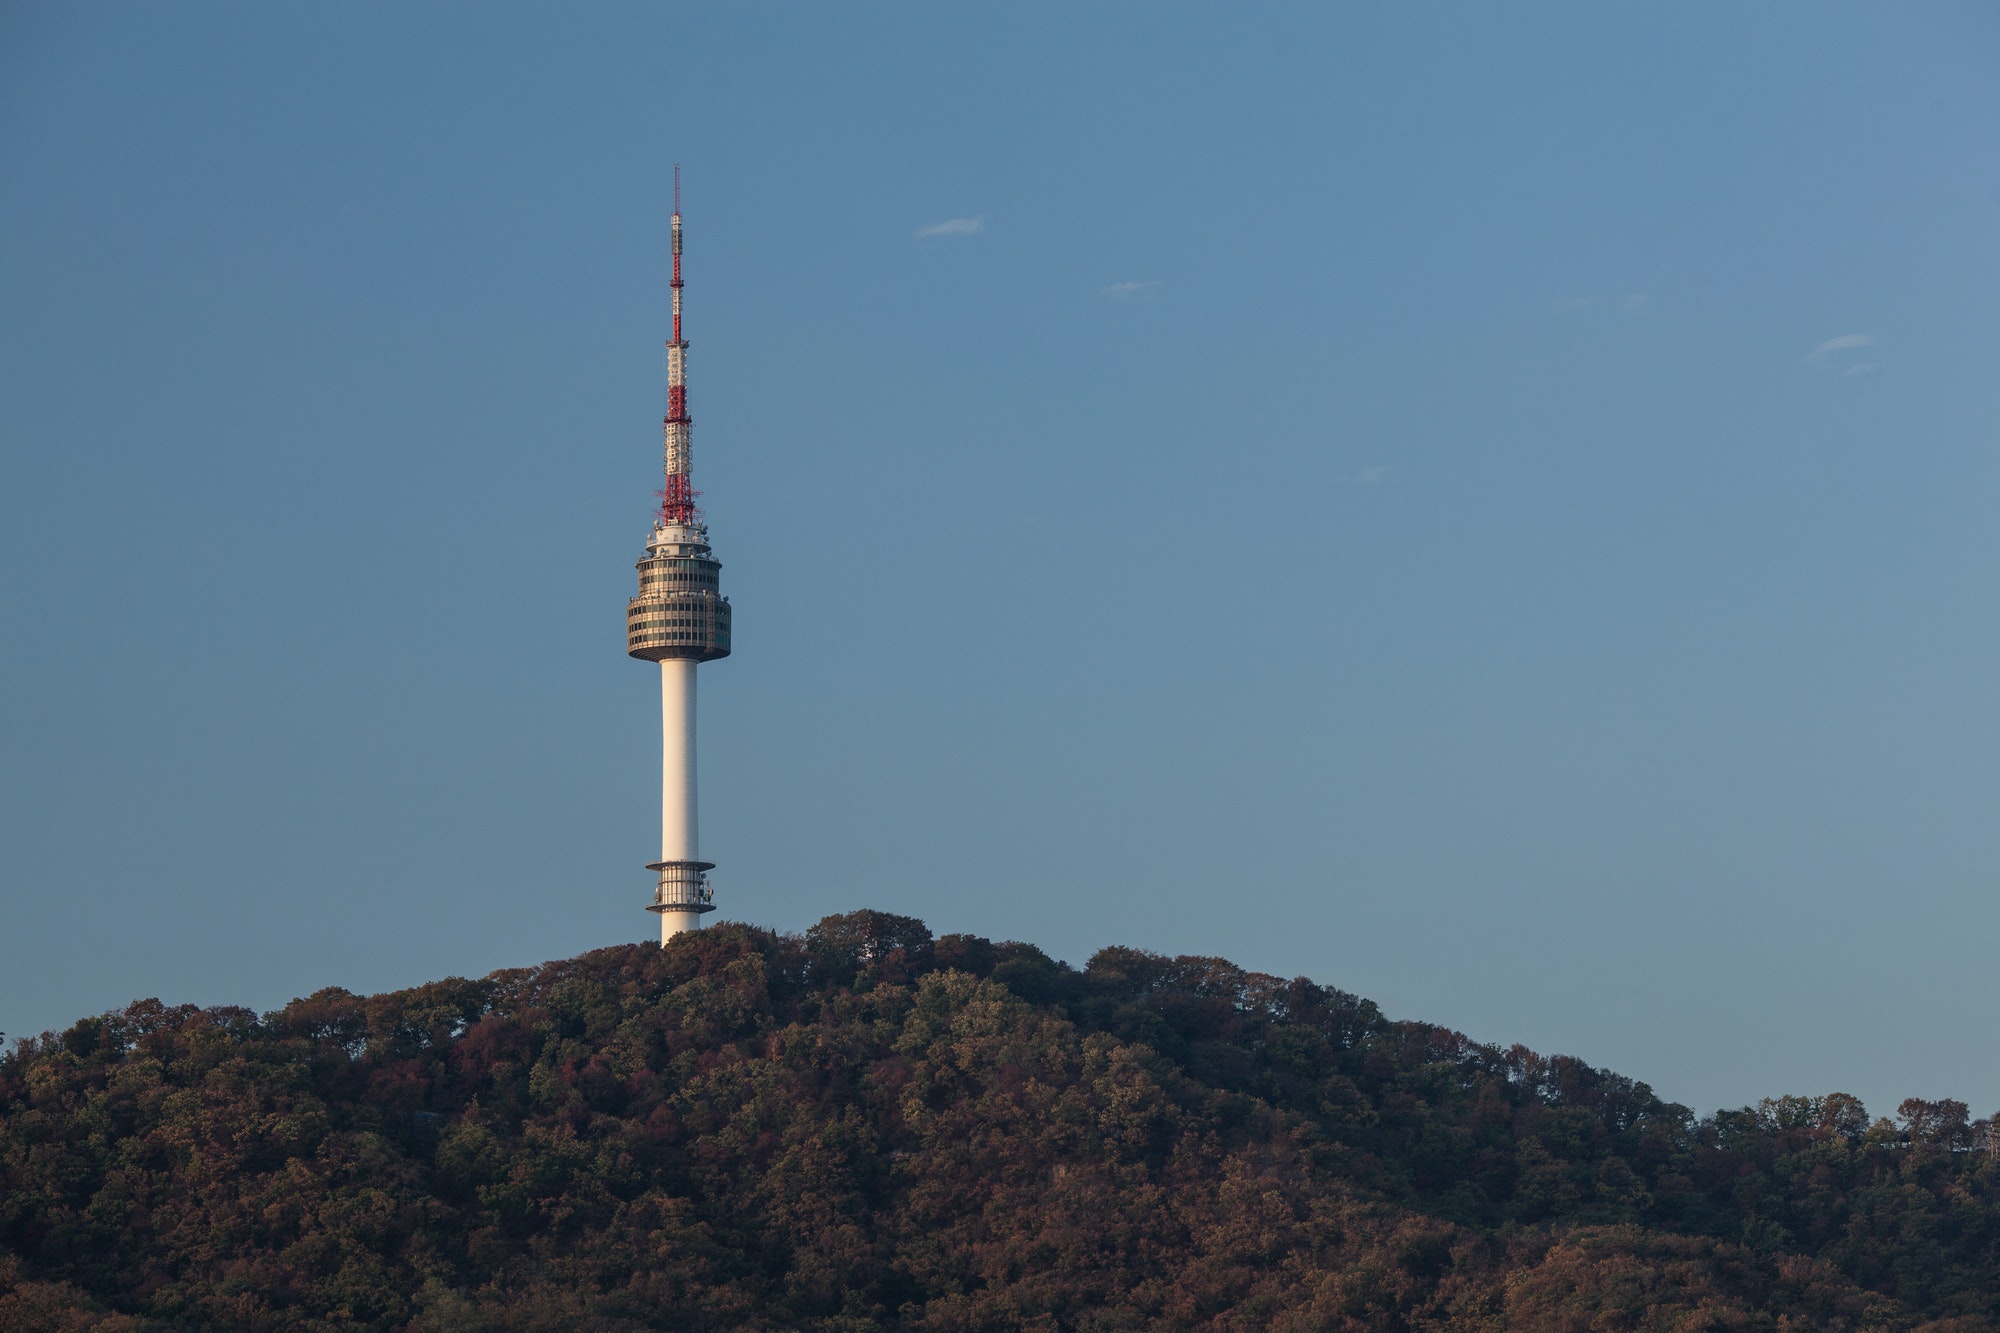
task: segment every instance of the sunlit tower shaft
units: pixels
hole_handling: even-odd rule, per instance
[[[678,932],[699,927],[701,915],[714,909],[707,874],[714,864],[699,858],[696,756],[696,673],[699,664],[730,654],[731,607],[719,593],[719,562],[713,558],[691,480],[691,426],[686,397],[686,342],[682,336],[682,229],[679,172],[676,166],[672,240],[672,338],[667,344],[667,409],[664,421],[665,485],[643,558],[638,562],[639,592],[627,605],[628,655],[658,663],[661,671],[663,746],[661,859],[647,866],[658,875],[650,910],[660,914],[663,944]]]

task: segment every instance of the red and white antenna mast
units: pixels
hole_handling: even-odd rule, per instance
[[[665,481],[659,517],[662,522],[678,526],[696,526],[701,520],[691,479],[691,420],[687,411],[685,372],[687,344],[682,335],[682,222],[680,204],[680,167],[674,166],[674,209],[671,221],[672,276],[671,282],[672,336],[667,345],[667,410],[664,422]]]

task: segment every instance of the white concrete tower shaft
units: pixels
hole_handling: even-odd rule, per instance
[[[685,374],[687,344],[682,336],[682,228],[677,167],[672,221],[672,337],[667,346],[667,410],[664,422],[664,482],[661,505],[646,543],[647,553],[638,563],[639,593],[627,603],[627,654],[659,663],[662,690],[662,823],[660,860],[647,866],[659,875],[650,909],[661,916],[662,945],[678,933],[699,927],[701,915],[713,909],[713,893],[706,874],[714,865],[699,858],[696,746],[697,671],[699,664],[730,654],[731,606],[719,592],[719,563],[713,556],[691,478],[691,431]]]
[[[699,862],[696,708],[698,662],[687,657],[660,660],[663,746],[661,840],[660,863],[664,867]],[[681,931],[699,927],[700,910],[677,909],[661,905],[662,943]]]

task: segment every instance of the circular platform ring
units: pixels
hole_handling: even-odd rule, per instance
[[[677,860],[648,863],[646,869],[660,873],[660,880],[655,889],[655,900],[646,910],[657,912],[683,912],[699,914],[715,910],[711,897],[712,891],[705,881],[705,872],[715,868],[715,863],[696,860]],[[670,886],[690,896],[668,899],[663,895]]]

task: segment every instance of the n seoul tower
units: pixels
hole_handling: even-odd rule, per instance
[[[714,909],[706,872],[715,867],[699,857],[696,757],[696,674],[699,663],[725,657],[730,653],[731,606],[719,593],[719,562],[713,557],[691,479],[691,420],[688,414],[685,378],[687,342],[682,337],[682,227],[679,170],[676,165],[671,235],[672,259],[672,338],[667,344],[667,409],[664,421],[665,486],[643,557],[637,564],[639,590],[626,610],[628,655],[658,663],[661,671],[663,742],[662,839],[660,859],[646,867],[659,875],[649,910],[660,914],[662,946],[677,933],[699,927],[701,915]]]

